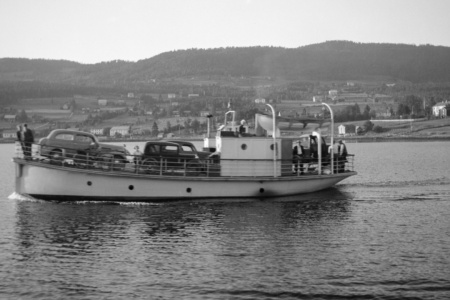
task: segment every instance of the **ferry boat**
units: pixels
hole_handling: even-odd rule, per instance
[[[211,137],[208,125],[208,135],[204,140],[204,151],[211,153],[205,158],[195,153],[187,158],[180,154],[170,157],[151,152],[157,148],[175,152],[175,142],[160,143],[158,147],[148,141],[143,153],[120,168],[114,167],[115,162],[96,158],[84,157],[82,165],[74,159],[61,157],[57,159],[39,156],[39,144],[36,153],[31,159],[25,159],[18,148],[17,154],[13,159],[15,166],[15,192],[21,195],[30,196],[38,199],[64,201],[115,201],[126,202],[180,200],[185,199],[240,198],[267,198],[310,193],[328,188],[350,176],[358,174],[354,171],[354,156],[349,154],[343,162],[332,156],[327,155],[328,149],[319,131],[302,137],[292,138],[281,137],[276,124],[276,113],[271,105],[272,115],[256,114],[255,119],[255,133],[249,133],[246,125],[241,126],[235,119],[235,111],[230,111],[225,114],[225,124],[219,128],[215,137]],[[301,149],[302,153],[298,155],[293,149]]]

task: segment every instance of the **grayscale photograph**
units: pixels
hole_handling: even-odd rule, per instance
[[[0,271],[0,299],[120,300],[125,299],[214,299],[409,300],[450,299],[450,0],[164,0],[0,0]]]

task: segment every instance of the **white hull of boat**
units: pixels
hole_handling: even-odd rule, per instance
[[[130,173],[108,172],[97,170],[70,169],[52,165],[46,165],[30,162],[15,160],[16,168],[15,189],[17,193],[41,199],[52,200],[80,201],[87,200],[120,201],[155,201],[208,198],[257,198],[276,197],[314,192],[328,188],[348,177],[356,174],[356,172],[348,172],[329,175],[307,175],[287,177],[194,177],[172,176],[154,176]]]

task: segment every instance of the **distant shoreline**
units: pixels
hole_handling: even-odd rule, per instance
[[[339,137],[339,136],[334,139],[343,140],[346,142],[356,142],[354,143],[363,142],[423,142],[446,141],[450,141],[450,136],[444,135],[446,136],[398,136],[394,137],[378,136],[361,136]]]

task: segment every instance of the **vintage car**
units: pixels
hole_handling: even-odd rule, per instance
[[[48,136],[40,139],[38,143],[38,154],[43,157],[49,158],[52,163],[60,164],[68,159],[73,161],[76,166],[81,167],[85,167],[97,165],[101,162],[110,163],[114,169],[123,169],[127,161],[127,156],[130,154],[125,147],[109,144],[99,142],[96,136],[90,133],[79,131],[61,129],[57,129],[50,132]]]
[[[188,144],[183,144],[182,142],[164,141],[153,141],[145,143],[144,151],[140,160],[140,170],[149,174],[160,174],[171,173],[175,175],[199,175],[204,168],[204,163],[200,158],[194,146],[192,149]]]
[[[183,152],[191,153],[196,154],[199,158],[201,160],[206,160],[210,158],[212,153],[207,151],[201,151],[197,150],[194,144],[190,142],[186,141],[176,140],[170,140],[167,142],[171,142],[180,144],[182,146]]]

